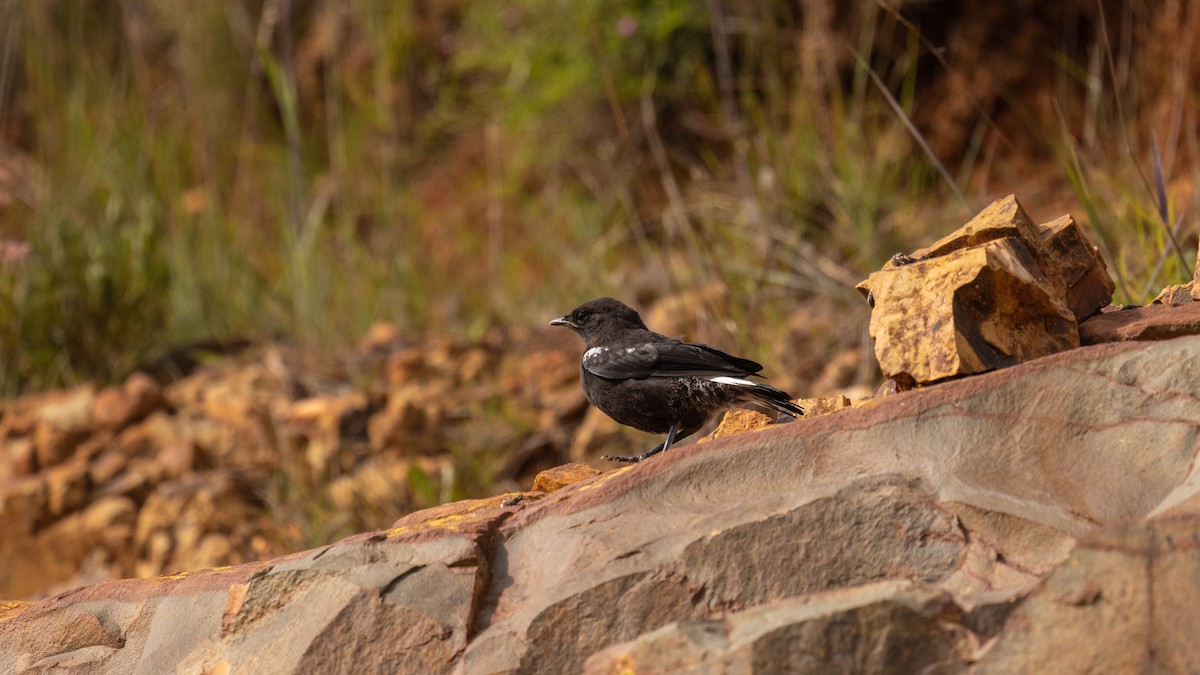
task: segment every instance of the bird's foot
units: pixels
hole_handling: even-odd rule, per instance
[[[628,463],[635,463],[640,462],[650,457],[663,451],[662,444],[646,452],[639,455],[627,456],[605,455],[600,458],[605,461]]]
[[[669,449],[675,440],[678,430],[678,426],[672,426],[669,430],[666,439],[660,444],[642,454],[633,456],[625,456],[605,455],[601,457],[602,460],[609,461],[629,463],[635,463],[640,462],[654,455]]]
[[[645,455],[631,456],[601,455],[601,460],[605,461],[629,463],[636,463],[642,461],[645,457]]]

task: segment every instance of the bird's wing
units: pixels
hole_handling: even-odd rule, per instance
[[[654,376],[691,376],[704,377],[732,375],[737,376],[746,376],[755,374],[762,370],[762,366],[754,361],[733,356],[708,345],[677,342],[658,344],[658,363]]]
[[[643,378],[653,375],[658,359],[658,350],[653,343],[644,343],[626,347],[617,347],[599,346],[590,348],[583,354],[582,367],[590,373],[608,379],[620,379]]]
[[[676,377],[691,376],[702,377],[754,375],[762,366],[750,360],[738,358],[706,345],[685,343],[674,341],[649,342],[623,347],[593,347],[585,352],[582,363],[584,369],[596,375],[609,379],[622,379],[656,377]]]

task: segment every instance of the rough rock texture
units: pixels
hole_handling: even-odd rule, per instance
[[[904,388],[1007,366],[1080,346],[1077,323],[1109,303],[1114,286],[1102,259],[1069,215],[1040,227],[1035,226],[1012,195],[989,206],[963,227],[925,249],[896,257],[857,288],[874,302],[869,330],[875,341],[875,353],[886,378],[893,379]]]
[[[381,326],[367,334],[361,352],[345,358],[361,372],[321,378],[286,347],[247,348],[239,358],[221,360],[164,384],[137,372],[118,385],[99,389],[90,385],[0,402],[0,598],[31,598],[117,576],[148,576],[272,557],[389,522],[388,515],[435,504],[456,493],[482,493],[464,466],[482,467],[508,490],[529,485],[537,471],[563,462],[587,405],[578,386],[576,345],[526,337],[509,334],[488,337],[479,342],[428,341],[412,346]],[[602,427],[586,443],[589,452],[617,444],[612,427]]]
[[[111,672],[335,671],[460,672],[790,672],[961,672],[1195,672],[1200,656],[1196,635],[1200,561],[1200,336],[1153,343],[1115,343],[1075,350],[996,372],[878,399],[842,412],[672,450],[652,460],[579,482],[537,499],[529,493],[450,504],[402,518],[393,528],[277,560],[153,579],[106,582],[35,603],[0,606],[0,672],[58,665]]]
[[[1200,298],[1200,286],[1194,281],[1190,281],[1184,284],[1166,286],[1152,301],[1150,305],[1162,305],[1177,306],[1194,302]]]
[[[1140,307],[1109,311],[1090,318],[1080,325],[1080,339],[1085,344],[1097,344],[1107,342],[1135,340],[1162,340],[1188,335],[1200,335],[1200,303],[1190,302],[1180,305],[1156,304]]]
[[[1042,262],[1051,274],[1062,278],[1066,303],[1078,321],[1082,321],[1110,303],[1116,284],[1107,273],[1106,265],[1097,247],[1088,241],[1083,231],[1069,214],[1038,227],[1045,247],[1045,258]]]
[[[570,464],[558,467],[541,472],[536,476],[533,485],[533,490],[549,493],[570,485],[593,477],[600,474],[601,472],[587,464],[580,462],[575,462]]]
[[[780,601],[728,614],[724,618],[675,622],[629,642],[613,646],[596,653],[585,662],[586,673],[749,673],[753,672],[828,673],[897,673],[954,671],[973,655],[966,630],[961,627],[962,613],[947,593],[918,587],[907,581],[886,581]]]

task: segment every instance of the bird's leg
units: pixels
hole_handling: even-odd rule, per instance
[[[633,456],[623,456],[605,455],[601,457],[602,460],[609,461],[632,463],[639,462],[649,457],[664,451],[668,450],[674,441],[678,432],[678,425],[672,425],[668,431],[666,439],[660,444],[642,454]]]

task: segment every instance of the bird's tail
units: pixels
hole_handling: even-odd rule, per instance
[[[789,393],[762,383],[754,383],[746,392],[754,401],[764,406],[795,418],[803,416],[805,410],[792,401]]]

